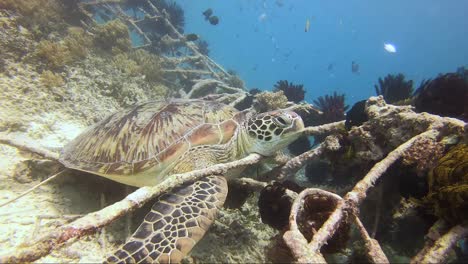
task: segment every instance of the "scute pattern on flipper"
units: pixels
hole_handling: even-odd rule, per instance
[[[227,187],[226,178],[219,176],[210,176],[193,183],[186,184],[180,187],[175,188],[170,192],[159,197],[157,202],[153,205],[152,209],[146,216],[143,223],[139,227],[128,242],[106,260],[110,263],[149,263],[153,262],[164,263],[179,263],[184,256],[193,248],[197,241],[201,239],[211,224],[214,220],[216,212],[224,203],[227,193]]]

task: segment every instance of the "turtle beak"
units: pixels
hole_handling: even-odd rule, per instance
[[[302,118],[296,113],[291,111],[291,112],[287,113],[289,114],[292,121],[292,124],[290,128],[287,129],[292,133],[294,133],[294,132],[298,134],[298,136],[302,134],[304,130],[305,127]]]

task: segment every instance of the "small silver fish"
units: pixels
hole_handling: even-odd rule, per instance
[[[308,17],[306,20],[305,28],[305,32],[308,32],[310,28],[310,21]]]

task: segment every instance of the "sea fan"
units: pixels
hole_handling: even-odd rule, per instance
[[[384,79],[380,78],[378,79],[379,85],[374,85],[377,95],[383,95],[385,101],[389,103],[393,103],[407,99],[412,95],[413,91],[413,80],[406,81],[404,75],[400,73],[401,74],[394,75],[388,74]]]
[[[305,91],[302,84],[298,85],[294,85],[292,82],[290,83],[286,80],[279,80],[274,86],[274,91],[283,91],[288,100],[296,103],[300,102],[304,100],[305,92]]]
[[[321,123],[326,123],[339,121],[345,119],[345,111],[350,107],[345,104],[345,94],[338,94],[334,91],[333,95],[327,95],[318,97],[318,99],[313,102],[323,113],[321,120]]]

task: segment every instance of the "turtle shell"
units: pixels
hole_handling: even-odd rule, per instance
[[[468,220],[468,145],[462,143],[454,147],[443,157],[439,160],[438,164],[429,175],[429,192],[426,198],[434,207],[435,214],[439,217],[443,218],[448,221],[454,223],[460,223]]]
[[[60,160],[66,167],[99,175],[116,181],[135,186],[155,185],[163,179],[165,175],[189,149],[195,146],[221,144],[227,143],[231,139],[239,125],[237,118],[241,116],[236,114],[237,110],[229,106],[212,101],[194,100],[173,100],[169,101],[154,101],[141,104],[129,109],[113,114],[91,127],[69,143],[63,150]]]

